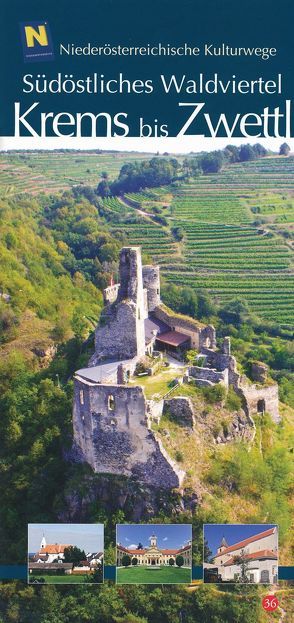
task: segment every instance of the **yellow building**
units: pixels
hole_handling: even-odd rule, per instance
[[[122,562],[123,556],[128,555],[132,561],[137,558],[137,565],[154,566],[169,565],[170,558],[176,561],[177,556],[181,555],[184,560],[184,567],[192,567],[192,546],[191,542],[177,549],[160,549],[157,544],[157,536],[153,535],[150,538],[150,546],[145,548],[139,549],[126,548],[120,544],[117,544],[117,567],[122,566]]]

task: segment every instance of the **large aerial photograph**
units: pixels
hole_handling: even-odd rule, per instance
[[[78,566],[83,569],[84,586],[28,586],[20,581],[1,583],[0,623],[56,623],[100,621],[107,623],[179,623],[268,622],[268,615],[262,608],[262,599],[270,590],[263,580],[277,583],[277,555],[273,543],[260,547],[267,552],[267,573],[253,571],[250,557],[246,574],[234,567],[230,573],[217,555],[217,547],[227,548],[247,538],[246,528],[226,537],[224,545],[221,528],[211,547],[203,531],[204,524],[259,524],[253,533],[263,534],[271,526],[279,525],[279,565],[290,566],[293,537],[291,526],[294,398],[293,383],[293,314],[294,156],[284,140],[277,151],[268,150],[266,142],[243,143],[223,148],[186,154],[64,150],[13,150],[0,153],[0,262],[0,311],[1,507],[0,512],[1,564],[26,565],[29,550],[29,584],[52,583],[61,572],[81,583]],[[75,541],[72,534],[49,534],[49,524],[104,524],[105,566],[118,565],[119,585],[108,579],[99,587],[92,586],[91,554],[100,564],[104,547]],[[207,563],[221,583],[191,578],[185,547],[191,548],[185,534],[174,540],[171,549],[156,528],[160,524],[192,524],[193,567]],[[279,582],[279,617],[286,623],[291,621],[291,583]],[[131,537],[133,524],[151,524],[146,532],[123,541],[117,563],[116,525],[128,524]],[[27,524],[45,526],[37,535],[28,551]],[[69,557],[67,549],[79,545],[79,559]],[[182,577],[187,583],[170,588],[164,584]],[[163,579],[148,587],[148,576]]]

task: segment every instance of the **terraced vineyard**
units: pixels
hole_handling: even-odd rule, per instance
[[[105,211],[112,214],[112,223],[117,218],[118,225],[111,225],[112,232],[123,234],[124,242],[143,246],[144,251],[161,265],[165,278],[171,282],[208,290],[217,301],[224,303],[236,298],[247,301],[252,309],[261,316],[287,325],[293,323],[294,294],[293,281],[293,243],[280,234],[294,230],[294,157],[268,157],[258,160],[226,167],[219,174],[203,175],[175,187],[162,187],[129,194],[121,198],[108,198],[104,200]],[[56,192],[81,183],[96,186],[103,171],[107,172],[110,179],[115,178],[124,162],[151,157],[147,154],[127,153],[60,152],[38,153],[19,152],[0,155],[0,197],[26,192],[37,194],[41,192]],[[180,238],[175,235],[175,227],[182,231]]]
[[[218,175],[201,176],[188,183],[180,185],[174,192],[169,209],[163,213],[169,224],[160,229],[149,216],[145,218],[145,224],[122,226],[130,244],[139,244],[161,265],[164,276],[169,282],[208,290],[217,302],[226,303],[233,299],[248,301],[251,309],[261,317],[287,325],[293,325],[294,291],[293,250],[290,243],[275,232],[282,225],[289,230],[294,223],[294,158],[271,158],[230,166]],[[148,211],[150,200],[144,193],[128,196],[136,200],[138,208]],[[171,233],[175,227],[180,229],[185,237],[178,243]]]
[[[96,153],[90,152],[57,152],[15,152],[7,154],[0,154],[0,197],[13,195],[25,192],[36,194],[42,192],[57,192],[81,183],[96,186],[100,179],[102,172],[106,171],[110,179],[114,179],[118,174],[123,163],[148,157],[146,154],[111,152]]]
[[[124,235],[125,240],[128,244],[142,246],[143,250],[151,256],[157,263],[164,264],[165,258],[168,263],[171,257],[175,257],[178,252],[177,246],[170,232],[166,229],[146,219],[142,218],[142,220],[138,223],[119,224],[119,226],[113,228],[113,233],[119,233]]]

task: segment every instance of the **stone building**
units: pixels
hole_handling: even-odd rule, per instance
[[[175,563],[177,556],[181,555],[184,560],[184,567],[190,568],[192,565],[192,546],[191,542],[181,547],[172,549],[162,549],[158,547],[156,534],[150,537],[150,546],[139,549],[130,549],[125,547],[120,544],[117,544],[117,565],[118,567],[122,566],[123,556],[128,555],[131,559],[132,562],[135,557],[138,565],[151,566],[169,565],[171,558]]]
[[[279,421],[277,385],[266,381],[266,371],[257,366],[254,370],[258,377],[257,384],[251,384],[238,373],[236,359],[230,354],[230,338],[225,338],[221,349],[216,349],[216,336],[214,327],[174,312],[162,304],[160,296],[160,276],[158,266],[142,266],[140,247],[124,247],[120,252],[119,283],[111,285],[103,291],[105,306],[95,333],[95,350],[88,367],[77,371],[74,378],[73,425],[76,457],[89,463],[95,472],[116,474],[136,478],[145,483],[157,487],[171,488],[181,486],[185,474],[165,450],[160,439],[151,428],[151,421],[159,422],[162,412],[167,407],[177,413],[184,408],[183,422],[193,427],[193,411],[187,401],[176,401],[172,402],[147,400],[138,377],[134,377],[136,367],[147,355],[151,358],[162,351],[182,361],[187,348],[199,351],[204,364],[189,367],[183,380],[201,385],[212,385],[220,382],[227,388],[231,385],[242,398],[244,409],[248,417],[255,413],[269,412],[275,421]]]

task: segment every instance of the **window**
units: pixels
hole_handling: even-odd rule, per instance
[[[265,401],[264,399],[260,399],[259,401],[258,399],[257,406],[257,412],[263,414],[264,414],[265,410]]]
[[[112,411],[115,409],[115,400],[113,395],[109,395],[108,398],[108,408],[111,412]]]
[[[82,390],[80,390],[79,394],[80,400],[80,404],[83,405],[84,405],[84,391]]]

